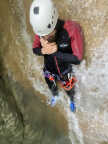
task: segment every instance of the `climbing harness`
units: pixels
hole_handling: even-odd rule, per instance
[[[50,72],[46,70],[44,72],[44,76],[49,79],[49,80],[54,82],[55,86],[56,86],[55,79],[57,79],[60,83],[63,88],[67,91],[71,90],[74,86],[77,81],[77,80],[75,76],[68,77],[68,80],[61,80],[59,76],[57,74],[53,74]]]
[[[71,90],[74,86],[77,81],[76,77],[73,77],[67,81],[65,81],[65,84],[62,84],[62,87],[67,91]]]

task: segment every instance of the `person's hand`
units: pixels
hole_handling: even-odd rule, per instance
[[[49,43],[44,47],[42,49],[42,53],[50,55],[51,54],[55,53],[57,51],[57,47],[56,43]]]
[[[48,41],[43,38],[40,38],[40,41],[43,48],[47,46],[48,42]]]
[[[57,50],[58,49],[56,43],[55,42],[51,43],[48,42],[48,41],[41,38],[40,43],[41,41],[42,49],[41,50],[42,54],[48,54],[49,55],[55,53]]]

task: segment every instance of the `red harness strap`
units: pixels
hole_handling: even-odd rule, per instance
[[[54,77],[50,75],[49,78],[49,80],[54,81]]]
[[[74,77],[72,77],[68,82],[67,80],[66,84],[61,83],[62,87],[67,91],[71,90],[77,81],[78,80]]]
[[[62,78],[62,75],[59,68],[58,63],[56,57],[56,55],[54,58],[56,63],[57,69],[60,77]]]

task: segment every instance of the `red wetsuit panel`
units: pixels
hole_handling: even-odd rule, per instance
[[[34,40],[33,44],[33,48],[39,48],[41,45],[40,41],[40,37],[37,35],[36,34]]]
[[[71,46],[73,53],[73,55],[78,56],[76,57],[80,60],[82,60],[83,54],[83,37],[81,29],[79,24],[76,23],[72,21],[66,21],[64,25],[64,27],[67,31],[69,35],[69,36],[71,39]]]

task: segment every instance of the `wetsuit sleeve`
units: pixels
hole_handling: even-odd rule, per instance
[[[41,51],[42,46],[41,48],[41,46],[40,39],[38,35],[35,35],[35,37],[33,45],[33,53],[40,56],[44,56],[43,55]]]
[[[64,53],[57,51],[59,52],[57,52],[53,54],[52,55],[52,56],[56,56],[57,58],[58,59],[59,59],[63,62],[65,62],[73,64],[80,64],[80,62],[76,56],[72,54],[68,53]]]

